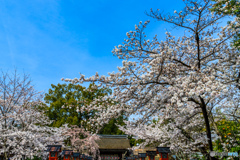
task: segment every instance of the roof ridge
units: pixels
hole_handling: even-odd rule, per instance
[[[100,137],[105,138],[128,138],[128,135],[110,135],[98,134],[99,137],[102,138]]]

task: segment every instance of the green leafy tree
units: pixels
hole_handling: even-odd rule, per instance
[[[124,133],[124,132],[118,129],[117,125],[124,125],[124,122],[123,121],[127,119],[124,115],[122,116],[115,119],[116,118],[114,118],[109,121],[109,123],[104,125],[99,132],[99,134],[103,134],[118,135],[123,135]]]
[[[96,110],[81,110],[83,106],[86,106],[96,98],[100,98],[106,95],[111,94],[111,89],[105,88],[98,88],[94,83],[90,84],[88,88],[84,87],[80,85],[70,83],[68,84],[63,84],[51,85],[52,88],[45,94],[45,101],[47,105],[40,108],[44,110],[46,114],[53,122],[51,125],[55,127],[59,127],[66,123],[71,125],[75,125],[79,127],[87,129],[94,132],[96,131],[90,126],[94,125],[90,123],[89,118],[96,116]],[[102,129],[97,133],[104,134],[125,134],[119,130],[116,124],[121,125],[125,123],[122,121],[127,119],[123,116],[116,119],[111,119],[108,124],[104,125]]]
[[[217,125],[218,129],[221,134],[219,138],[215,142],[215,150],[219,151],[220,152],[226,151],[229,152],[238,152],[239,155],[240,153],[240,136],[239,132],[240,128],[240,123],[236,121],[224,119],[223,119],[219,121],[218,120]]]

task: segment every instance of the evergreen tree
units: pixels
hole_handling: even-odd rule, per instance
[[[96,110],[82,110],[83,107],[91,103],[93,99],[102,97],[106,95],[111,95],[111,89],[105,88],[97,88],[95,84],[90,84],[88,88],[84,87],[80,85],[70,83],[68,84],[63,84],[51,85],[52,88],[45,94],[45,98],[46,105],[41,109],[45,110],[46,115],[54,122],[50,126],[59,127],[66,123],[71,125],[75,125],[81,128],[84,128],[91,131],[96,132],[96,131],[92,129],[91,125],[92,125],[88,118],[94,118]],[[123,125],[123,120],[127,118],[123,116],[116,119],[114,118],[111,119],[108,124],[104,125],[102,129],[97,133],[102,134],[123,134],[123,132],[119,130],[116,124]]]

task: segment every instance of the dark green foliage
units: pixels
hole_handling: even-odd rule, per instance
[[[134,136],[129,136],[128,138],[130,142],[131,148],[133,146],[137,146],[142,143],[145,141],[141,139],[138,139],[138,140],[133,137]]]
[[[95,132],[88,122],[89,118],[95,117],[95,111],[93,110],[89,111],[77,112],[77,108],[81,109],[82,106],[86,106],[92,102],[94,98],[99,98],[111,94],[111,89],[101,88],[97,88],[95,84],[90,84],[88,88],[84,87],[80,85],[72,84],[61,84],[53,85],[52,83],[51,88],[45,95],[45,101],[49,106],[44,106],[39,109],[45,110],[46,115],[54,122],[50,125],[55,127],[59,127],[66,123],[72,125],[76,125],[87,129]],[[110,120],[110,122],[102,127],[99,133],[102,134],[123,134],[123,132],[119,130],[116,124],[123,125],[124,116],[118,117],[120,118]]]
[[[95,111],[81,112],[77,112],[77,108],[81,109],[82,105],[87,105],[95,98],[101,97],[108,94],[112,94],[110,89],[95,89],[95,85],[94,84],[90,84],[88,88],[73,84],[63,84],[53,85],[52,83],[51,87],[52,87],[49,91],[49,92],[45,94],[45,98],[44,98],[46,103],[50,105],[46,108],[45,112],[50,119],[55,121],[52,124],[52,126],[57,127],[59,127],[66,123],[72,125],[76,125],[80,127],[86,127],[89,125],[86,123],[89,118],[95,116]]]
[[[118,129],[117,125],[124,125],[123,119],[124,120],[126,120],[127,118],[124,119],[124,116],[122,116],[120,117],[115,119],[111,119],[108,124],[105,124],[101,130],[100,129],[99,134],[103,134],[116,135],[122,135],[125,133],[123,132],[122,131]]]
[[[31,159],[29,158],[25,159],[27,160],[42,160],[42,158],[34,156],[35,157]]]

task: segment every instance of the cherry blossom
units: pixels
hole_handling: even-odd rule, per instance
[[[21,77],[15,70],[14,74],[2,73],[0,80],[0,147],[0,154],[4,156],[5,160],[11,157],[11,159],[18,159],[22,158],[22,156],[30,158],[34,156],[43,156],[48,153],[44,152],[48,144],[62,144],[63,140],[66,138],[63,134],[66,128],[59,128],[47,127],[51,122],[38,108],[41,104],[41,94],[35,91],[31,83],[30,79],[28,75],[24,75]]]
[[[161,40],[156,36],[149,40],[144,32],[149,24],[150,21],[136,25],[134,31],[129,31],[126,35],[127,37],[122,44],[115,47],[112,52],[117,57],[122,60],[122,66],[118,66],[118,72],[108,73],[108,76],[100,75],[94,76],[87,78],[82,74],[79,78],[62,80],[73,83],[94,82],[106,87],[111,87],[114,91],[112,95],[97,99],[92,103],[81,110],[93,109],[99,111],[97,119],[91,119],[91,121],[101,126],[113,117],[119,116],[124,112],[128,116],[134,116],[135,120],[126,122],[126,126],[119,126],[123,131],[129,135],[133,135],[146,141],[142,145],[154,143],[160,146],[169,146],[173,152],[191,153],[198,151],[206,155],[213,150],[213,141],[218,135],[217,131],[210,125],[218,115],[217,110],[225,110],[232,118],[234,110],[235,116],[239,116],[239,103],[236,99],[239,93],[239,80],[240,76],[239,71],[240,68],[239,63],[240,58],[238,49],[230,44],[231,39],[239,32],[239,27],[232,28],[231,26],[239,26],[239,20],[235,19],[222,28],[219,24],[226,15],[219,15],[210,11],[214,3],[212,0],[201,0],[197,1],[185,0],[186,7],[181,11],[173,13],[175,15],[164,15],[158,10],[154,11],[152,10],[147,14],[154,19],[172,24],[174,27],[182,29],[183,35],[178,37],[173,36],[170,32],[166,32],[166,38]]]
[[[69,137],[71,142],[71,145],[75,151],[82,153],[88,154],[94,156],[92,157],[97,157],[97,155],[99,159],[100,157],[99,147],[96,141],[99,140],[99,136],[95,134],[91,134],[90,132],[85,130],[84,128],[80,128],[76,126],[71,126],[73,127],[69,128],[65,134],[65,136]]]

